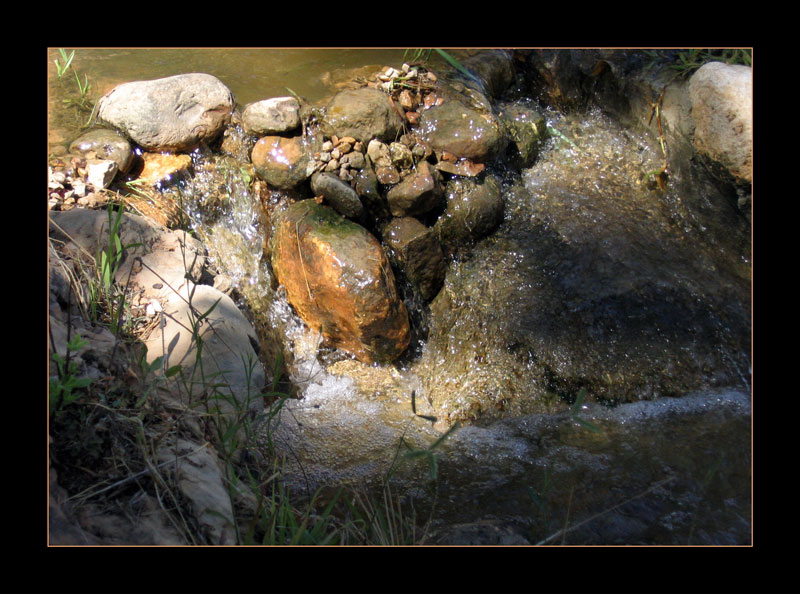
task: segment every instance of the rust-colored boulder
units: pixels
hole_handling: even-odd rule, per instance
[[[377,239],[361,226],[346,219],[330,208],[319,204],[312,199],[294,203],[276,217],[275,230],[271,238],[271,262],[277,281],[286,288],[289,302],[308,326],[320,330],[325,339],[333,345],[354,355],[361,361],[367,363],[391,361],[403,353],[410,341],[410,329],[407,311],[396,291],[393,273]]]

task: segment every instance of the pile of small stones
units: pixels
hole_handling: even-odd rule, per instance
[[[90,160],[77,157],[57,158],[51,161],[48,171],[48,209],[53,210],[60,210],[65,211],[80,206],[92,208],[105,204],[108,199],[107,195],[101,191],[103,182],[99,180],[95,181],[100,173],[93,169],[98,166]]]
[[[351,137],[338,138],[334,136],[324,140],[320,151],[314,153],[314,171],[332,173],[344,181],[354,183],[358,173],[365,165],[365,156],[369,156],[379,182],[385,185],[396,184],[412,172],[416,163],[432,155],[432,150],[412,133],[403,134],[396,142],[385,143],[373,138],[367,145]],[[398,110],[404,117],[410,128],[417,124],[421,111],[443,103],[443,98],[435,93],[436,74],[404,63],[400,70],[387,66],[375,76],[375,80],[366,82],[366,86],[377,88],[390,94]]]

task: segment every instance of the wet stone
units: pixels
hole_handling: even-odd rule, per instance
[[[251,159],[258,177],[277,189],[290,189],[305,181],[313,173],[314,163],[307,150],[301,137],[288,138],[277,136],[265,136],[258,141],[252,151]]]
[[[311,178],[311,187],[316,196],[323,196],[328,204],[345,217],[355,220],[360,219],[364,213],[364,208],[355,190],[346,182],[330,173],[314,173]]]
[[[130,143],[118,133],[112,130],[97,128],[82,135],[70,144],[69,149],[70,153],[83,155],[88,157],[91,152],[91,159],[112,160],[117,164],[119,170],[124,172],[128,170],[133,160],[133,153]]]
[[[438,172],[424,161],[419,163],[415,171],[387,193],[387,199],[391,211],[394,216],[412,216],[426,213],[441,203],[442,191]]]
[[[312,199],[291,204],[278,218],[269,244],[272,266],[278,282],[286,288],[288,301],[308,327],[319,331],[331,345],[350,353],[364,363],[393,361],[404,352],[410,341],[410,329],[407,311],[397,292],[391,267],[378,241],[367,230],[343,217],[331,208],[318,204]]]
[[[383,233],[384,239],[395,255],[395,259],[410,281],[417,287],[424,300],[431,300],[441,288],[445,277],[446,267],[441,248],[433,231],[413,217],[394,218],[384,229]]]

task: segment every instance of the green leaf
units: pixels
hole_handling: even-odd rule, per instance
[[[215,301],[215,302],[205,313],[201,314],[197,320],[198,325],[203,319],[204,319],[209,316],[219,303],[221,299],[221,297]]]
[[[169,368],[165,371],[165,377],[170,378],[178,374],[181,370],[182,369],[180,365],[176,365]]]

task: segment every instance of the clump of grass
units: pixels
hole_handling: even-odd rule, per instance
[[[696,49],[662,50],[648,50],[644,52],[652,59],[648,65],[648,69],[661,64],[666,64],[670,69],[674,70],[679,77],[686,78],[706,63],[713,61],[720,61],[729,64],[737,64],[752,66],[752,50],[748,48],[706,49]]]
[[[62,83],[59,88],[60,92],[67,96],[61,99],[64,106],[76,109],[79,117],[83,123],[82,116],[88,113],[88,117],[82,125],[83,128],[88,127],[93,122],[96,108],[96,101],[92,97],[90,93],[92,87],[87,73],[79,73],[74,67],[75,49],[68,53],[65,49],[59,47],[58,52],[61,59],[55,58],[56,73],[58,82]],[[75,85],[66,83],[66,78],[74,78]],[[72,77],[66,75],[71,71]]]

